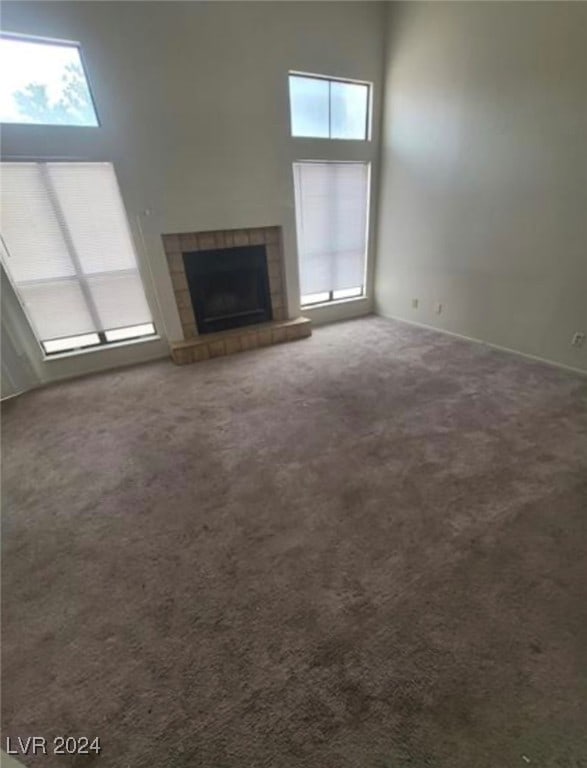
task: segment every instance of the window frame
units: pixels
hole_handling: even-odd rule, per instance
[[[338,288],[322,292],[329,294],[328,299],[306,303],[302,303],[303,296],[312,294],[299,294],[300,308],[309,310],[344,303],[364,300],[368,299],[367,291],[369,270],[369,248],[371,237],[371,215],[373,170],[371,160],[342,160],[324,159],[320,160],[315,159],[297,159],[292,162],[292,178],[295,190],[296,183],[295,176],[295,165],[300,164],[354,164],[365,165],[367,169],[367,194],[365,216],[365,232],[363,278],[361,286],[355,286],[362,289],[358,296],[334,298],[334,293],[339,293]],[[294,192],[294,208],[296,239],[296,248],[298,268],[298,280],[301,284],[301,261],[298,241],[296,200]],[[353,290],[351,289],[339,289],[343,290]]]
[[[52,163],[86,163],[107,164],[112,167],[128,232],[136,263],[136,270],[141,282],[151,318],[149,323],[111,328],[100,331],[96,330],[81,334],[75,334],[48,340],[49,342],[64,339],[72,339],[93,335],[99,337],[99,342],[50,352],[46,350],[44,341],[39,338],[34,324],[21,297],[19,288],[9,271],[1,264],[2,276],[8,280],[12,291],[25,318],[29,329],[33,336],[42,356],[42,361],[47,362],[61,358],[149,341],[158,340],[160,336],[149,299],[149,292],[143,274],[134,236],[118,180],[115,166],[111,161],[79,158],[33,158],[14,157],[2,159],[2,163],[32,163],[40,165],[46,165]],[[148,333],[123,339],[108,339],[106,334],[115,331],[133,328],[150,324],[153,328],[152,333]],[[9,257],[10,251],[0,230],[0,247]],[[83,276],[81,280],[76,264],[75,269],[76,274],[70,278],[72,281],[83,282]],[[88,300],[82,287],[82,293],[86,301]],[[38,282],[47,282],[44,278]]]
[[[106,331],[93,331],[86,334],[78,334],[68,337],[62,337],[59,339],[53,339],[43,342],[37,339],[42,351],[44,360],[48,361],[65,356],[71,356],[83,353],[96,351],[113,347],[124,346],[138,342],[144,341],[148,341],[160,338],[155,327],[155,323],[152,321],[148,323],[132,326],[127,326],[123,328],[109,329]],[[48,351],[45,345],[49,343],[61,341],[63,339],[77,339],[90,336],[97,336],[100,341],[82,344],[52,351]],[[108,339],[106,334],[113,333],[118,331],[141,327],[148,325],[152,325],[153,331],[135,335],[131,335],[126,338],[120,339]]]
[[[0,122],[3,130],[8,126],[23,127],[33,127],[47,129],[96,129],[102,128],[102,123],[94,94],[94,90],[91,78],[88,71],[81,42],[39,36],[4,30],[0,30],[0,38],[53,46],[58,46],[64,48],[76,48],[77,50],[82,70],[87,86],[90,99],[96,120],[96,125],[86,125],[59,123],[15,122]]]
[[[291,139],[299,140],[322,141],[349,142],[358,142],[360,143],[371,142],[372,138],[372,116],[373,94],[373,82],[358,79],[337,77],[321,74],[311,73],[294,70],[288,70],[288,77],[289,130]],[[290,77],[299,77],[329,82],[329,88],[328,106],[329,114],[329,136],[298,136],[293,133],[293,115],[290,85]],[[331,90],[330,86],[332,82],[337,83],[366,86],[367,90],[367,103],[365,113],[365,129],[364,138],[339,138],[331,136]]]
[[[318,300],[309,302],[303,302],[304,295],[300,295],[300,307],[303,309],[312,309],[341,303],[345,303],[360,300],[364,300],[367,298],[366,287],[363,283],[361,286],[356,286],[356,288],[336,290],[332,290],[322,293],[328,293],[328,298]],[[361,292],[353,296],[335,297],[334,294],[344,291],[350,291],[352,290],[358,290]],[[365,268],[366,270],[367,255],[367,251],[365,251]],[[311,296],[312,294],[305,294]]]

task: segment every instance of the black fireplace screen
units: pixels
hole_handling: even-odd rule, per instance
[[[272,317],[265,245],[254,245],[204,251],[189,252],[182,254],[191,298],[199,333],[208,333],[251,324],[269,321]]]

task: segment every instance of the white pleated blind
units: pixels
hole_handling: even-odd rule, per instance
[[[85,274],[100,273],[136,268],[136,261],[126,218],[113,168],[110,164],[94,163],[61,163],[46,165],[52,187],[67,224],[67,228]]]
[[[75,272],[64,238],[53,207],[48,197],[41,164],[2,163],[0,176],[1,198],[0,219],[3,238],[10,249],[10,261],[6,264],[13,279],[17,284],[35,280],[74,276]]]
[[[343,290],[363,286],[365,269],[369,173],[369,167],[367,163],[299,162],[294,164],[296,215],[301,291],[302,295]]]
[[[152,322],[139,273],[133,246],[113,167],[107,163],[2,163],[0,180],[1,196],[0,223],[3,242],[2,259],[38,338],[43,342],[76,335],[110,330]]]

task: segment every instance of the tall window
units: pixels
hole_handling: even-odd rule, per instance
[[[47,125],[99,126],[78,44],[3,34],[0,39],[0,123],[23,123]]]
[[[308,75],[290,74],[289,79],[291,126],[292,137],[307,137],[333,139],[364,140],[368,139],[368,125],[370,88],[369,84]]]
[[[369,178],[369,164],[360,162],[295,162],[294,167],[295,200],[301,295],[302,306],[355,297],[363,295],[365,282]]]
[[[32,327],[46,354],[50,354],[155,334],[155,330],[139,273],[135,254],[113,166],[108,163],[32,163],[8,162],[1,165],[1,191],[0,230],[2,237],[1,258]]]

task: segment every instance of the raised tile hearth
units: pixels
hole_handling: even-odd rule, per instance
[[[304,318],[287,319],[287,298],[282,244],[281,227],[270,227],[204,232],[166,234],[162,237],[184,338],[171,342],[172,358],[177,364],[186,364],[262,346],[303,338],[311,335],[311,320]],[[214,333],[208,332],[212,327],[199,328],[194,310],[195,294],[193,269],[190,285],[185,267],[192,255],[194,259],[214,256],[214,251],[218,250],[218,261],[226,260],[226,255],[244,246],[263,246],[266,259],[266,269],[271,309],[270,314],[271,322],[255,323]],[[202,290],[199,283],[197,289]]]
[[[180,365],[203,361],[212,358],[228,355],[274,344],[306,338],[311,335],[311,322],[308,318],[300,317],[293,320],[275,321],[268,323],[247,326],[211,334],[206,334],[181,342],[171,343],[172,358],[175,363]]]

